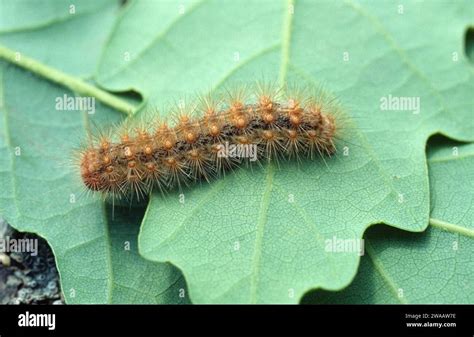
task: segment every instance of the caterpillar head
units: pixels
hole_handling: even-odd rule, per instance
[[[99,162],[99,154],[94,150],[88,150],[82,154],[80,165],[80,171],[82,180],[85,186],[89,189],[93,191],[102,191],[106,188],[107,182],[102,178],[103,174],[103,166]]]

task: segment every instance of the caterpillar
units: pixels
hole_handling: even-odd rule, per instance
[[[329,156],[336,152],[335,135],[338,130],[336,117],[340,109],[339,103],[322,89],[311,90],[288,86],[281,87],[257,83],[234,90],[226,90],[222,93],[200,95],[193,104],[177,104],[171,111],[172,120],[157,120],[141,121],[138,126],[125,125],[110,133],[97,135],[81,150],[79,163],[81,179],[87,190],[101,193],[114,198],[143,198],[153,190],[164,192],[192,184],[197,181],[210,181],[244,164],[275,162]]]

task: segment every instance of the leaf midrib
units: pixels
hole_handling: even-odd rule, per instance
[[[363,9],[361,4],[356,5],[353,1],[349,0],[344,0],[344,4],[353,10],[360,15],[366,18],[373,26],[380,35],[392,48],[399,56],[400,60],[407,65],[414,74],[426,83],[429,88],[435,95],[443,111],[447,112],[450,115],[454,115],[451,109],[447,108],[444,98],[439,92],[433,85],[431,81],[411,62],[408,56],[399,46],[395,40],[391,35],[384,27],[382,23],[378,18],[373,16]],[[467,67],[472,74],[474,71],[471,67]]]
[[[288,67],[289,61],[289,49],[288,49],[286,53],[286,62],[282,62],[282,69],[286,69],[285,70],[284,75],[282,70],[280,72],[280,77],[284,78],[285,76],[286,78],[286,72]],[[267,171],[266,181],[268,182],[268,180],[272,177],[269,177],[269,171]],[[272,186],[269,186],[267,183],[266,190]],[[288,40],[287,48],[289,48],[289,39]],[[282,54],[283,56],[283,51],[284,49],[282,46]],[[14,161],[12,159],[12,165],[14,165]],[[14,188],[16,188],[16,186],[14,183]],[[289,4],[290,3],[293,2],[290,0]],[[439,93],[435,91],[439,96]],[[6,128],[8,128],[8,125],[6,125]],[[16,202],[16,197],[15,199],[15,204]],[[5,119],[7,118],[5,115]],[[263,204],[263,199],[262,202]],[[430,221],[431,223],[431,218]],[[456,226],[458,225],[453,225]]]
[[[250,288],[250,303],[257,303],[257,297],[261,260],[263,240],[265,225],[268,219],[268,212],[272,189],[273,186],[274,170],[273,164],[269,163],[266,170],[266,177],[265,181],[266,185],[262,197],[257,227],[257,232],[254,247],[254,253],[252,259],[252,268]],[[281,87],[285,83],[289,61],[289,53],[291,36],[292,22],[292,15],[288,9],[293,5],[293,0],[287,0],[288,7],[283,19],[282,31],[281,60],[279,75],[279,83]]]
[[[430,225],[437,228],[453,233],[462,235],[474,239],[474,229],[472,229],[455,224],[451,223],[438,219],[434,218],[430,218]]]
[[[402,297],[398,296],[398,292],[400,288],[398,286],[388,273],[383,267],[383,263],[376,257],[377,254],[369,242],[367,241],[365,244],[365,248],[368,256],[369,256],[372,263],[375,269],[379,274],[383,280],[388,286],[390,290],[394,296],[400,303],[405,304],[409,303]]]
[[[253,256],[252,259],[252,266],[250,290],[250,303],[257,303],[257,295],[260,272],[261,261],[264,231],[268,218],[268,212],[273,184],[274,169],[272,164],[268,164],[265,185],[265,189],[261,199],[260,208],[257,224],[257,231],[255,239]]]

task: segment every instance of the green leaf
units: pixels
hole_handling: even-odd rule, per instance
[[[130,207],[117,207],[113,210],[110,206],[106,211],[110,240],[110,251],[112,267],[112,273],[107,276],[111,279],[112,285],[110,290],[112,303],[125,303],[140,304],[144,303],[173,304],[190,303],[186,291],[186,284],[183,276],[176,268],[166,263],[155,263],[145,260],[139,256],[137,246],[137,238],[139,227],[143,214],[144,209],[130,209]]]
[[[7,0],[0,0],[0,44],[8,47],[18,53],[19,58],[22,54],[27,55],[48,65],[54,66],[61,70],[73,75],[84,77],[88,77],[94,72],[103,47],[113,27],[120,1],[112,0],[79,0],[71,2],[52,0],[42,0],[40,4],[35,4],[30,0],[11,1]]]
[[[56,98],[74,94],[15,67],[0,63],[0,154],[0,186],[0,214],[18,230],[36,233],[48,240],[54,252],[61,278],[62,287],[66,300],[70,303],[179,303],[188,300],[181,297],[185,292],[185,282],[180,272],[170,265],[146,261],[137,254],[137,241],[138,227],[143,210],[116,207],[114,220],[111,219],[112,209],[106,209],[100,200],[86,197],[77,175],[67,164],[73,154],[72,150],[84,136],[89,123],[118,122],[120,115],[100,105],[96,107],[95,115],[89,115],[84,111],[59,111],[54,109]]]
[[[369,230],[365,238],[367,255],[362,258],[358,273],[353,283],[343,291],[337,292],[314,291],[302,298],[304,303],[474,303],[474,297],[474,218],[474,144],[465,145],[453,144],[449,146],[430,148],[429,157],[429,166],[432,210],[429,228],[424,233],[414,234],[379,226]]]
[[[75,75],[90,77],[95,68],[107,37],[113,26],[119,5],[118,1],[105,1],[79,0],[72,3],[43,1],[41,6],[32,6],[32,1],[0,2],[0,43],[9,46],[13,51],[0,46],[1,56],[72,90],[64,90],[14,67],[0,63],[0,186],[0,214],[19,230],[33,232],[46,238],[54,251],[66,300],[71,303],[188,303],[184,280],[180,272],[170,265],[146,261],[137,254],[137,233],[143,210],[115,208],[115,219],[110,218],[112,210],[104,208],[100,200],[85,198],[79,179],[68,163],[73,155],[72,151],[85,137],[91,123],[105,125],[121,119],[120,115],[101,105],[96,106],[95,115],[89,115],[84,111],[60,111],[55,109],[56,99],[77,94],[94,97],[126,113],[133,109],[130,105],[82,81],[38,62],[43,62]]]
[[[465,31],[472,18],[473,9],[468,1],[419,3],[411,2],[383,6],[373,2],[298,1],[294,3],[247,1],[212,1],[192,2],[181,8],[172,2],[134,2],[120,19],[99,67],[97,82],[112,90],[133,89],[140,92],[155,105],[213,87],[218,88],[239,80],[248,81],[265,76],[278,78],[280,82],[323,83],[341,99],[357,127],[344,133],[340,148],[347,146],[350,155],[327,160],[327,166],[320,161],[280,167],[269,166],[251,171],[243,169],[208,186],[200,186],[184,192],[184,204],[177,194],[164,199],[156,195],[152,197],[139,237],[140,254],[154,261],[170,261],[181,269],[185,275],[193,302],[297,302],[303,293],[311,288],[342,289],[355,275],[359,257],[356,253],[334,254],[325,251],[325,241],[336,236],[343,239],[359,239],[369,225],[382,222],[408,231],[423,231],[429,223],[429,191],[424,149],[427,138],[434,133],[442,132],[460,140],[474,140],[473,102],[470,98],[474,89],[473,72],[463,50]],[[420,98],[420,112],[381,110],[381,98],[390,96]],[[130,44],[130,35],[124,32],[141,30],[144,39]],[[125,52],[131,57],[127,60],[119,57]]]
[[[65,90],[15,67],[1,62],[0,67],[0,186],[0,213],[12,226],[21,231],[33,232],[47,239],[53,250],[61,278],[62,290],[68,303],[179,303],[187,301],[184,280],[180,272],[173,266],[144,260],[137,253],[137,233],[143,210],[116,207],[114,220],[111,219],[112,209],[105,209],[101,200],[86,197],[76,172],[69,167],[68,162],[71,158],[73,149],[85,135],[90,123],[108,123],[119,120],[120,115],[101,105],[96,106],[95,115],[89,115],[84,111],[55,111],[55,99],[64,95],[74,96],[71,92]]]
[[[470,116],[474,103],[469,99],[474,87],[473,72],[463,51],[465,31],[474,11],[468,0],[455,3],[403,3],[403,11],[397,6],[379,6],[375,3],[314,1],[291,3],[250,1],[154,2],[131,2],[117,22],[108,40],[95,78],[99,84],[111,90],[136,90],[154,105],[177,99],[181,95],[265,76],[278,78],[280,83],[287,81],[323,83],[340,97],[357,127],[346,131],[340,146],[346,145],[349,153],[324,162],[320,161],[250,170],[243,169],[208,186],[198,186],[180,196],[152,197],[141,230],[138,250],[152,261],[170,261],[183,270],[194,302],[296,302],[310,288],[342,289],[354,277],[359,259],[356,253],[334,254],[325,251],[325,241],[330,238],[358,239],[370,224],[382,222],[410,231],[421,231],[427,227],[429,215],[428,181],[424,149],[428,136],[440,132],[461,140],[474,140],[474,122]],[[69,130],[57,131],[69,127],[84,130],[86,121],[53,111],[52,106],[40,101],[58,95],[59,89],[10,68],[5,69],[5,101],[8,132],[2,150],[2,184],[6,186],[0,209],[21,228],[35,228],[51,242],[55,251],[64,285],[80,287],[81,301],[111,301],[117,288],[108,271],[115,271],[112,251],[104,238],[113,235],[105,229],[106,220],[100,203],[81,198],[70,213],[66,207],[74,176],[45,160],[45,154],[63,158],[64,152],[53,145],[61,144],[66,149],[70,148]],[[110,95],[71,76],[65,76],[35,63],[16,61],[13,52],[0,48],[1,56],[82,94],[91,95],[125,113],[131,108]],[[380,99],[389,95],[421,98],[420,114],[409,111],[380,111]],[[77,261],[87,254],[81,251],[66,255],[71,241],[79,241],[99,255],[92,263],[92,273],[83,274],[62,261]],[[26,141],[43,147],[43,152],[28,153],[21,166],[13,156],[16,142]],[[49,64],[75,74],[86,74],[92,67],[68,69],[64,60]],[[97,125],[105,125],[117,119],[109,113],[97,113]],[[31,54],[47,63],[49,59],[32,50]],[[34,134],[19,127],[34,127]],[[2,42],[16,48],[11,39]]]

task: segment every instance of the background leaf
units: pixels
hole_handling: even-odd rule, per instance
[[[143,209],[116,208],[114,221],[110,217],[112,211],[104,206],[100,200],[87,198],[76,172],[69,165],[74,150],[86,136],[86,130],[90,130],[91,124],[108,125],[121,119],[122,115],[97,103],[95,114],[91,115],[84,111],[60,111],[55,109],[57,97],[74,96],[71,92],[6,63],[0,63],[0,214],[16,229],[35,233],[47,239],[54,252],[66,301],[72,303],[188,303],[185,282],[180,272],[171,265],[146,261],[138,255],[137,248],[138,225],[143,214]],[[118,6],[117,1],[75,1],[76,14],[69,15],[69,3],[52,1],[43,2],[41,6],[32,6],[30,1],[12,3],[0,2],[1,23],[0,30],[0,42],[73,74],[89,77],[94,69],[108,33],[112,26]]]
[[[465,56],[465,33],[474,10],[468,1],[425,3],[406,2],[382,6],[369,2],[313,2],[207,1],[182,3],[141,1],[130,2],[114,26],[111,17],[117,3],[90,4],[76,19],[51,12],[45,11],[45,20],[28,12],[22,12],[33,21],[28,29],[7,20],[0,33],[0,42],[70,73],[87,78],[102,54],[95,80],[109,90],[135,90],[153,105],[161,105],[195,92],[265,77],[314,85],[323,83],[340,97],[355,125],[344,130],[339,147],[346,146],[349,153],[327,161],[327,167],[322,161],[250,170],[243,169],[208,186],[202,186],[165,198],[153,196],[142,225],[139,243],[140,254],[153,261],[170,261],[183,270],[194,302],[296,302],[310,288],[342,289],[354,278],[359,259],[357,253],[333,254],[325,251],[325,241],[332,238],[359,239],[370,224],[383,222],[409,231],[421,231],[427,226],[429,214],[428,180],[424,150],[426,139],[432,134],[443,133],[459,140],[474,140],[474,122],[470,116],[474,103],[470,95],[474,88],[473,71]],[[74,182],[76,175],[57,163],[72,147],[71,130],[79,130],[81,139],[89,119],[52,111],[54,98],[67,92],[18,69],[2,65],[2,99],[1,178],[4,189],[0,204],[1,212],[16,228],[35,232],[47,238],[55,251],[64,289],[75,288],[78,295],[71,302],[144,301],[151,293],[156,294],[150,301],[184,300],[173,295],[180,281],[179,271],[169,265],[157,265],[157,274],[149,277],[121,274],[126,269],[117,264],[123,253],[107,242],[123,242],[119,225],[132,220],[117,219],[117,234],[110,230],[104,207],[96,200],[81,198],[74,204],[67,203],[81,182]],[[380,110],[380,99],[389,95],[420,97],[421,112]],[[92,14],[94,10],[103,14],[103,28],[95,35],[90,25],[85,34],[67,34],[83,19],[90,24],[102,17]],[[99,126],[108,125],[120,117],[100,105],[94,118]],[[106,42],[104,51],[86,49],[93,37]],[[140,272],[154,267],[131,253],[131,261],[138,260]],[[43,48],[57,36],[65,39],[62,47]],[[140,283],[145,287],[158,279],[165,281],[145,291],[134,287]],[[130,277],[134,280],[131,289],[125,289],[122,281]],[[19,159],[13,155],[17,146],[24,150]],[[122,111],[129,111],[120,104],[110,104]],[[61,55],[72,55],[71,61],[63,61]],[[42,43],[24,43],[33,37]],[[85,66],[77,65],[83,56]]]
[[[369,230],[366,236],[367,254],[361,260],[361,265],[353,283],[341,292],[314,291],[303,297],[303,303],[464,303],[474,303],[474,285],[472,281],[474,276],[474,144],[464,145],[452,143],[449,147],[436,145],[429,149],[429,166],[431,190],[431,224],[425,233],[415,234],[379,226]]]
[[[340,97],[357,127],[344,133],[340,148],[347,146],[350,154],[329,161],[327,167],[321,162],[306,163],[300,167],[289,165],[279,169],[269,166],[262,170],[242,170],[211,185],[184,191],[184,205],[176,194],[166,198],[153,196],[143,223],[139,240],[140,254],[154,261],[170,261],[184,271],[194,302],[296,302],[305,291],[315,286],[335,290],[345,287],[355,275],[359,259],[357,254],[332,254],[325,251],[325,241],[335,236],[342,239],[359,239],[368,225],[382,222],[411,231],[421,231],[427,226],[429,213],[428,181],[424,149],[428,136],[440,132],[461,140],[474,140],[472,110],[473,72],[463,50],[465,31],[472,17],[473,9],[468,2],[401,3],[402,7],[388,3],[383,6],[373,2],[298,1],[294,3],[245,1],[203,1],[186,4],[184,8],[168,2],[134,2],[119,20],[116,31],[141,31],[145,41],[130,45],[128,35],[114,34],[100,65],[96,81],[113,91],[134,88],[156,105],[197,91],[264,76],[302,83],[323,84]],[[420,98],[421,111],[381,111],[380,99],[389,95]],[[150,26],[142,23],[166,18],[168,24]],[[130,59],[119,61],[123,52],[128,52]]]
[[[30,0],[11,1],[7,0],[0,0],[0,44],[6,46],[15,51],[34,58],[44,63],[55,67],[70,74],[88,78],[95,70],[98,58],[101,54],[105,43],[113,27],[119,7],[119,1],[111,0],[80,0],[72,2],[49,0],[42,0],[40,4],[35,4]]]

